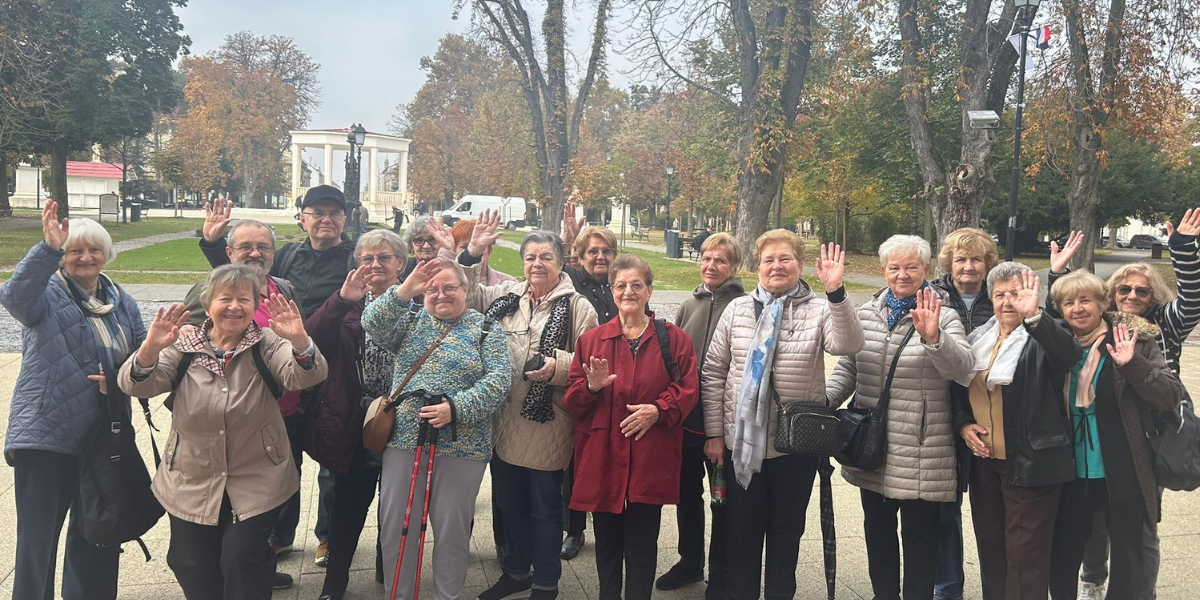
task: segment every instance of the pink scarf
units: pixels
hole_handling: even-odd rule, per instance
[[[1070,387],[1070,377],[1066,378],[1064,385],[1064,397],[1070,403],[1073,399],[1075,407],[1086,408],[1092,404],[1095,398],[1095,390],[1092,384],[1094,380],[1102,354],[1100,348],[1109,329],[1107,322],[1102,319],[1099,326],[1091,332],[1082,336],[1076,333],[1076,338],[1081,347],[1090,348],[1088,355],[1084,360],[1084,365],[1077,379],[1076,392],[1074,399],[1069,397]]]

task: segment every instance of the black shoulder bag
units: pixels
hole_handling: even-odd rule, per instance
[[[842,445],[837,419],[834,413],[837,408],[824,401],[794,401],[783,404],[774,384],[774,373],[772,369],[768,383],[773,400],[777,408],[777,427],[774,442],[774,449],[778,452],[791,455],[832,456],[840,450]],[[760,317],[763,309],[762,303],[755,299],[755,310],[756,320]]]
[[[863,470],[873,470],[883,465],[886,453],[886,437],[887,413],[890,402],[890,390],[901,354],[916,330],[911,326],[897,348],[877,404],[874,408],[867,408],[857,405],[853,400],[847,408],[838,410],[836,414],[844,444],[834,456],[842,465]]]

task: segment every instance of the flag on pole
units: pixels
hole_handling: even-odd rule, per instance
[[[1049,26],[1044,25],[1034,28],[1036,48],[1044,50],[1049,48],[1051,36],[1051,31]]]
[[[1022,34],[1014,34],[1009,37],[1008,39],[1020,57],[1022,42]],[[1025,67],[1027,71],[1033,71],[1036,67],[1033,57],[1026,50],[1025,57]]]

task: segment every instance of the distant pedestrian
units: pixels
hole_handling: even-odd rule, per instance
[[[389,220],[393,220],[392,231],[398,234],[401,232],[402,225],[406,218],[404,211],[399,207],[392,207],[393,217]]]

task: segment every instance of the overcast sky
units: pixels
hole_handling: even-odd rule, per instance
[[[469,7],[458,20],[452,19],[452,0],[318,0],[193,0],[179,12],[186,34],[192,38],[191,53],[205,54],[220,46],[226,35],[244,30],[260,35],[281,35],[290,37],[321,66],[319,78],[323,93],[321,105],[314,113],[310,125],[312,129],[341,128],[360,122],[370,131],[385,133],[398,104],[410,101],[425,79],[419,67],[420,58],[435,53],[439,39],[448,33],[463,33],[470,25]],[[586,25],[579,24],[572,33],[572,42],[580,41],[581,51],[587,47]],[[612,80],[616,83],[624,79],[615,73]],[[531,13],[531,20],[541,18]]]

